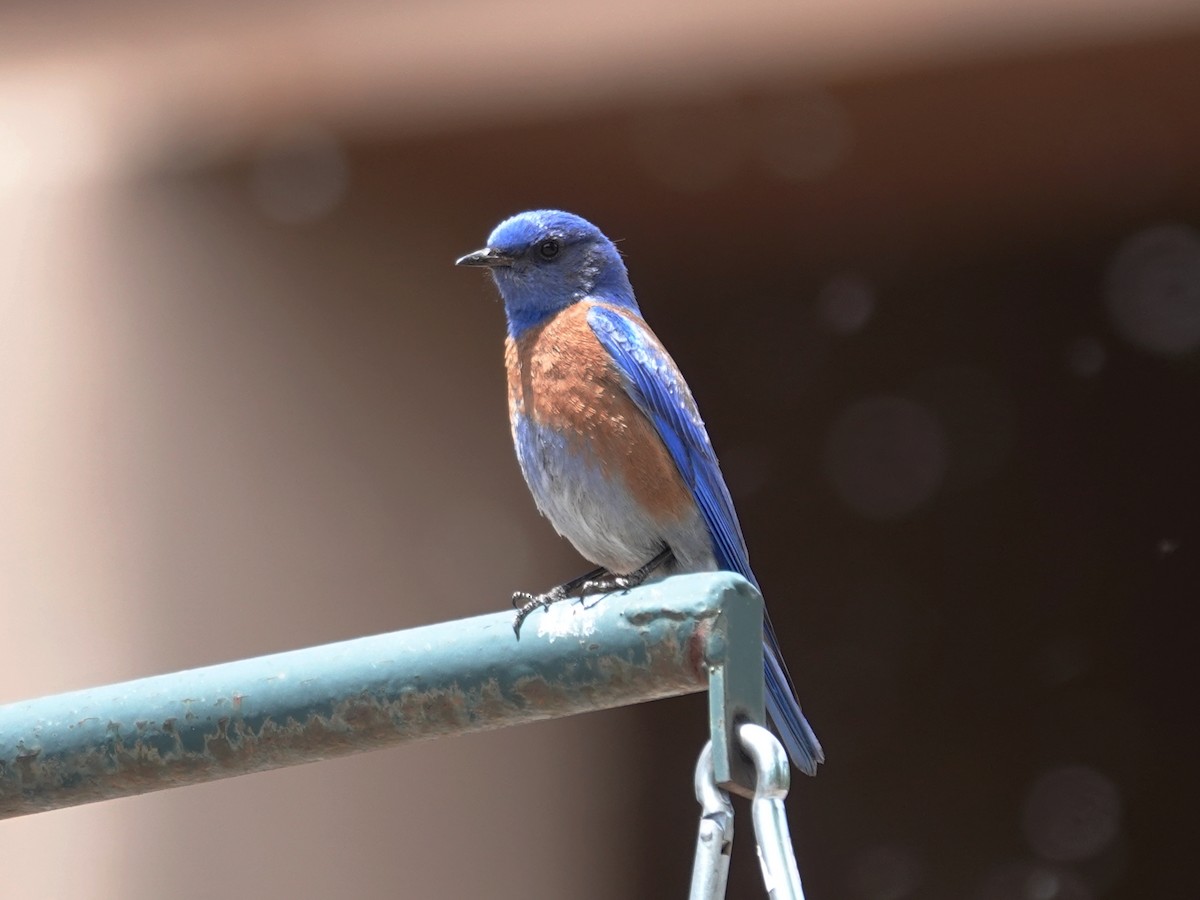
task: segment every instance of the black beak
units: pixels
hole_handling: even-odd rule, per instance
[[[485,267],[492,268],[509,266],[514,262],[513,258],[491,248],[486,248],[468,254],[456,260],[455,265],[460,266]]]

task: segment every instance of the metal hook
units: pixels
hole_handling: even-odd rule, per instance
[[[713,746],[710,740],[702,750],[695,769],[694,782],[696,799],[702,805],[689,900],[720,900],[725,896],[733,837],[734,812],[727,794],[716,784],[713,766]]]
[[[803,900],[803,894],[783,802],[790,786],[790,768],[786,752],[777,738],[768,730],[751,722],[738,726],[738,736],[741,746],[753,761],[756,773],[756,783],[751,808],[762,872],[768,896],[775,900]]]

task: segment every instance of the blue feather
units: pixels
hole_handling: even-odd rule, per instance
[[[460,258],[459,265],[487,266],[503,299],[510,338],[518,340],[573,304],[588,302],[588,323],[623,375],[624,388],[654,426],[689,489],[701,516],[715,563],[722,569],[737,572],[756,585],[738,520],[706,432],[683,378],[642,322],[626,268],[615,246],[589,221],[560,210],[532,210],[506,219],[490,234],[487,248]],[[796,766],[811,774],[824,755],[799,707],[770,622],[764,621],[764,670],[767,710]],[[595,537],[571,519],[578,511],[555,510],[553,502],[568,482],[576,487],[583,474],[546,471],[551,459],[563,464],[568,453],[541,453],[556,444],[552,434],[532,435],[518,426],[517,452],[540,509],[588,557],[579,536]]]
[[[749,563],[747,547],[731,499],[709,439],[690,392],[676,366],[644,327],[623,312],[597,304],[588,311],[588,324],[621,371],[629,395],[653,424],[697,503],[711,539],[719,568],[737,573],[759,587]],[[774,629],[768,617],[764,619],[764,670],[767,710],[795,766],[812,775],[824,757],[820,744],[803,715],[781,655]]]

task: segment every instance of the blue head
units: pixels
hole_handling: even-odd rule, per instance
[[[488,267],[504,302],[509,334],[515,338],[564,308],[588,297],[639,312],[624,264],[614,244],[591,223],[576,215],[556,210],[537,210],[520,213],[500,223],[490,235],[487,247],[456,260],[458,265]]]

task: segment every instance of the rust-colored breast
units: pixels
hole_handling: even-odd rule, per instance
[[[563,436],[566,451],[590,460],[606,478],[619,478],[641,510],[659,520],[679,520],[694,510],[694,500],[652,422],[638,408],[624,388],[621,374],[587,323],[587,310],[594,304],[587,301],[574,304],[516,341],[508,339],[506,351],[510,413],[516,439],[516,420],[526,415],[538,431],[544,429]]]

